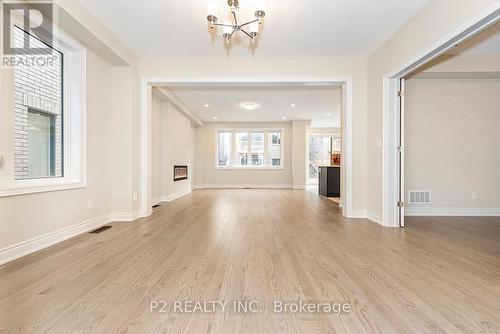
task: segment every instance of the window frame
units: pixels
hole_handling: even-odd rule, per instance
[[[284,151],[285,135],[285,128],[215,128],[215,168],[219,170],[281,170],[285,169]],[[264,133],[264,164],[261,166],[252,166],[251,163],[252,139],[251,132],[260,132]],[[248,166],[235,166],[236,150],[236,132],[247,132],[249,140],[248,147]],[[232,162],[231,166],[219,166],[218,162],[219,156],[219,133],[223,132],[231,133],[231,162]],[[269,155],[269,145],[268,134],[274,132],[281,132],[280,145],[280,166],[273,167],[271,163],[271,158]]]
[[[83,188],[87,187],[86,174],[86,50],[84,46],[58,27],[53,26],[53,43],[50,47],[62,53],[62,109],[62,155],[63,175],[59,177],[37,178],[15,179],[14,170],[14,156],[6,159],[6,167],[0,178],[0,197],[5,197],[37,193]],[[13,17],[12,25],[23,25],[20,18]]]

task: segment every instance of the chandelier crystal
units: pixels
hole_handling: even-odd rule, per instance
[[[259,35],[259,26],[265,16],[265,0],[257,0],[257,3],[254,15],[256,19],[248,21],[244,23],[240,22],[238,13],[239,7],[239,0],[227,0],[227,3],[230,8],[230,12],[231,20],[225,21],[222,23],[218,23],[217,6],[216,0],[209,0],[207,7],[207,19],[210,24],[211,30],[218,26],[222,26],[223,36],[224,40],[228,43],[236,32],[242,32],[250,38],[254,42]]]

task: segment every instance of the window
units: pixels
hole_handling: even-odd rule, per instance
[[[262,132],[252,132],[251,137],[252,135],[252,143],[251,162],[252,166],[263,166],[264,164],[264,133]]]
[[[232,142],[232,133],[228,132],[221,132],[219,133],[218,142],[218,165],[221,166],[231,166],[232,162],[231,156],[232,156],[231,152]]]
[[[28,146],[27,155],[27,178],[34,178],[55,177],[62,176],[62,169],[60,155],[60,145],[56,148],[56,132],[61,135],[60,131],[56,129],[56,115],[48,114],[28,108],[27,131]]]
[[[281,132],[272,132],[268,133],[269,138],[268,143],[269,141],[269,148],[268,148],[271,161],[271,165],[274,167],[278,166],[278,168],[281,164]]]
[[[28,39],[31,48],[46,48],[51,50],[50,54],[41,56],[28,48],[20,48],[15,56],[15,66],[5,74],[11,77],[13,82],[12,89],[13,106],[12,117],[0,119],[2,133],[12,134],[12,140],[4,141],[0,148],[0,156],[4,156],[5,152],[13,152],[5,157],[4,169],[0,175],[0,197],[86,187],[85,144],[85,48],[65,33],[54,26],[55,31],[53,41],[50,45],[21,28],[23,22],[13,18],[15,24],[12,28],[13,44],[18,48],[24,45],[24,40]]]
[[[251,129],[247,130],[236,130],[217,130],[217,159],[216,168],[282,168],[282,151],[281,147],[282,143],[282,130],[255,130]]]
[[[38,178],[63,177],[63,169],[62,147],[63,139],[62,127],[63,111],[62,101],[63,81],[63,54],[57,50],[51,47],[53,61],[42,66],[14,66],[14,91],[15,95],[14,108],[15,117],[14,128],[14,139],[15,145],[14,158],[15,180]],[[47,47],[44,43],[16,26],[14,30],[14,42],[17,47],[21,46],[25,38],[29,38],[30,46],[41,48]],[[15,56],[21,60],[31,57],[28,50],[25,54],[21,53]]]
[[[248,132],[238,132],[235,134],[236,148],[236,157],[235,161],[237,166],[248,166],[248,162],[249,136]]]

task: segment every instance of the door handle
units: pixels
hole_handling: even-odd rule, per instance
[[[2,156],[0,156],[0,170],[4,170],[5,163],[4,161],[4,157]]]

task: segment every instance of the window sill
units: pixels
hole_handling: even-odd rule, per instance
[[[0,190],[0,197],[6,197],[24,195],[39,193],[58,191],[62,191],[67,190],[85,188],[87,183],[79,182],[72,182],[70,183],[65,183],[49,185],[31,186],[22,187],[3,190]]]

